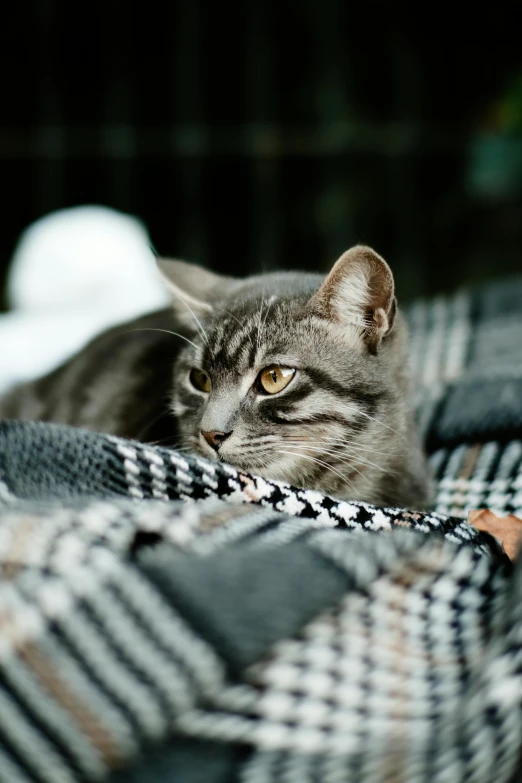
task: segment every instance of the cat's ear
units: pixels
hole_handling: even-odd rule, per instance
[[[345,252],[337,261],[319,290],[312,298],[311,304],[315,312],[322,317],[359,328],[362,337],[371,353],[376,353],[382,340],[392,329],[396,312],[396,304],[393,275],[387,263],[370,247],[357,245]]]
[[[198,314],[212,313],[214,303],[225,295],[236,282],[233,278],[221,276],[199,266],[175,259],[156,258],[156,262],[160,273],[175,297],[174,306],[179,299],[187,307]]]

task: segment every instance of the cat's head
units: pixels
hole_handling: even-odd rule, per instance
[[[390,434],[402,421],[401,367],[403,363],[402,326],[397,323],[393,276],[386,262],[369,247],[357,246],[342,254],[327,276],[295,272],[271,273],[244,279],[225,278],[182,261],[159,260],[160,269],[175,294],[176,315],[185,325],[186,342],[176,362],[172,404],[184,445],[209,458],[219,459],[266,477],[340,493],[341,483],[353,483],[362,466],[379,463],[378,451],[389,446]]]

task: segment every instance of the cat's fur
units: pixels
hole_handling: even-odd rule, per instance
[[[160,261],[160,268],[175,293],[174,309],[153,314],[107,331],[61,367],[45,377],[15,389],[0,402],[0,417],[48,420],[94,429],[148,442],[174,444],[235,465],[253,473],[349,499],[421,508],[429,502],[429,483],[425,461],[412,420],[408,396],[406,328],[396,308],[392,271],[372,249],[357,245],[339,259],[328,276],[292,272],[271,273],[242,280],[222,277],[180,261]],[[262,394],[258,381],[260,371],[272,364],[296,369],[290,385],[275,395]],[[191,368],[204,369],[211,381],[210,394],[196,389],[190,381]],[[215,452],[200,431],[219,431],[228,435]]]

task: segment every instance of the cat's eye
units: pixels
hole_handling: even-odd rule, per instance
[[[190,372],[190,380],[193,386],[198,390],[207,393],[209,393],[211,389],[211,384],[210,377],[204,371],[194,368]]]
[[[261,371],[258,377],[258,387],[260,391],[266,394],[275,394],[281,391],[288,386],[295,374],[295,369],[276,365],[271,365]]]

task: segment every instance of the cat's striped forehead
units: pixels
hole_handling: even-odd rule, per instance
[[[298,338],[303,326],[303,313],[298,314],[292,303],[273,295],[267,298],[261,298],[250,302],[248,309],[243,303],[240,307],[217,313],[205,328],[205,335],[200,331],[200,357],[203,365],[211,369],[244,372],[260,363],[268,352],[283,351],[289,342],[299,342]]]

